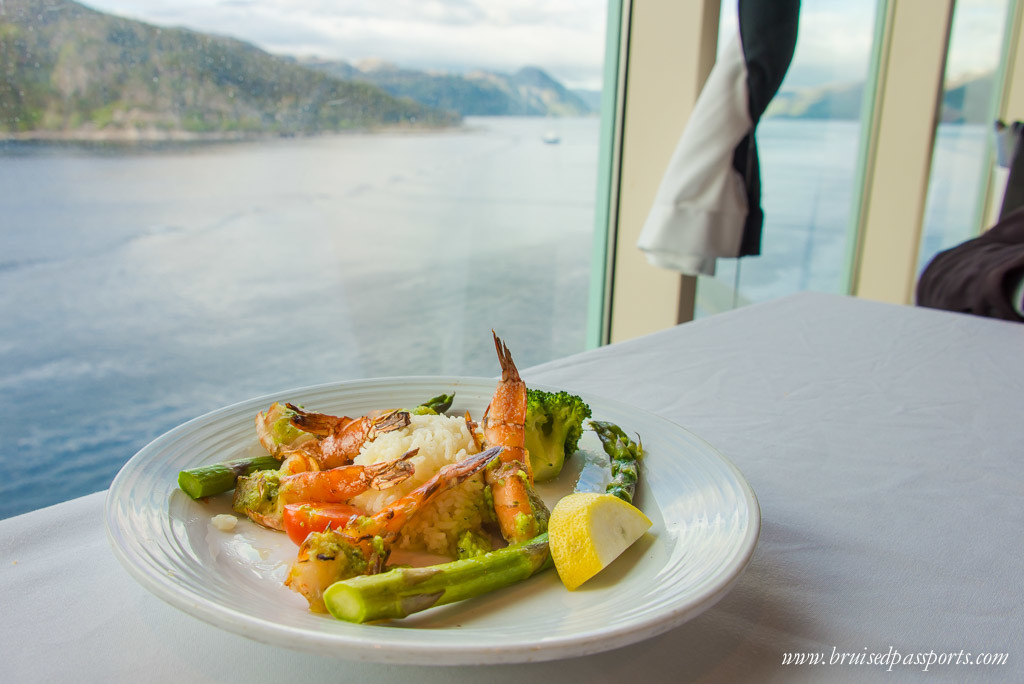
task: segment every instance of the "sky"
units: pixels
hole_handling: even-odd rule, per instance
[[[477,68],[509,73],[528,65],[541,67],[570,88],[600,89],[602,83],[607,0],[84,0],[90,7],[164,26],[178,26],[236,37],[276,54],[337,59],[355,63],[365,59],[381,59],[409,68],[463,73]],[[798,47],[785,86],[799,88],[865,80],[874,30],[877,0],[803,0]],[[996,68],[1008,0],[957,0],[947,75],[952,80]],[[736,32],[735,2],[723,0],[722,36]]]
[[[798,44],[784,86],[791,88],[814,87],[829,84],[844,84],[866,80],[875,29],[877,0],[802,0]],[[996,69],[1000,55],[1003,28],[1010,0],[956,0],[947,64],[947,80],[952,82]],[[720,24],[720,36],[735,34],[737,24],[735,4],[724,2]],[[719,48],[724,46],[724,41],[720,41]]]
[[[344,60],[352,63],[365,59],[382,59],[410,68],[460,72],[482,69],[511,73],[524,66],[541,66],[568,87],[601,89],[607,2],[601,0],[361,0],[84,0],[93,8],[165,26],[178,26],[240,38],[273,53]]]

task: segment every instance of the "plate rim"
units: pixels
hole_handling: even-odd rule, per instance
[[[725,455],[699,435],[660,414],[594,393],[541,383],[529,383],[529,387],[550,391],[563,390],[586,395],[589,403],[599,403],[617,410],[641,414],[673,426],[722,463],[738,487],[747,508],[745,535],[737,541],[727,567],[712,578],[698,600],[675,606],[643,622],[547,638],[542,641],[491,647],[441,647],[429,643],[380,648],[380,640],[368,635],[364,638],[325,632],[311,635],[309,630],[282,624],[239,611],[197,594],[135,561],[118,535],[117,514],[118,497],[128,477],[149,452],[159,449],[162,444],[244,406],[279,400],[283,396],[329,391],[340,394],[352,388],[414,382],[444,386],[477,385],[496,382],[497,377],[445,375],[387,376],[326,382],[277,391],[235,402],[201,414],[164,432],[140,449],[120,468],[106,494],[104,504],[105,533],[115,555],[129,574],[152,594],[186,614],[227,631],[264,643],[356,661],[420,665],[479,665],[536,662],[591,655],[648,639],[689,621],[709,609],[731,591],[749,565],[761,533],[761,509],[756,493],[737,466]]]

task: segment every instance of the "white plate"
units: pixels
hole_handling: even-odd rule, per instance
[[[304,598],[280,585],[297,548],[283,535],[241,520],[233,533],[218,531],[209,521],[214,514],[230,512],[229,494],[198,503],[176,488],[177,473],[182,469],[261,453],[254,431],[253,417],[275,400],[288,400],[325,413],[357,415],[379,408],[415,405],[438,393],[456,391],[454,413],[469,410],[478,420],[494,389],[495,381],[481,378],[413,377],[346,382],[288,391],[220,409],[173,429],[146,446],[125,465],[112,484],[106,504],[107,531],[117,557],[141,584],[165,601],[204,621],[259,641],[354,660],[410,664],[480,664],[539,661],[584,655],[622,646],[659,634],[696,616],[719,600],[733,585],[750,559],[758,538],[761,517],[754,494],[737,469],[704,441],[661,417],[584,393],[596,419],[608,420],[641,437],[646,452],[636,502],[654,522],[650,532],[595,578],[574,592],[566,591],[553,570],[491,595],[426,611],[404,620],[362,625],[350,624],[308,611]],[[549,505],[572,489],[581,470],[590,487],[602,487],[604,454],[594,433],[586,431],[580,445],[585,456],[574,458],[556,481],[540,490]]]

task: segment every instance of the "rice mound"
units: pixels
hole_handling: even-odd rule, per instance
[[[409,460],[415,467],[415,474],[398,485],[379,491],[372,489],[351,499],[353,504],[371,514],[378,512],[394,501],[408,494],[434,476],[442,466],[460,461],[479,451],[463,418],[434,415],[411,415],[410,426],[386,433],[363,445],[353,463],[367,465],[394,460],[413,448],[419,448],[419,452]],[[453,556],[459,535],[467,529],[480,531],[483,520],[481,512],[484,484],[482,474],[477,474],[459,486],[441,493],[415,514],[403,528],[396,545],[401,548]]]

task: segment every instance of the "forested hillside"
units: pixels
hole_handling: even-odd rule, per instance
[[[216,135],[254,133],[302,134],[387,125],[447,125],[458,121],[458,115],[392,96],[368,82],[343,80],[271,54],[242,41],[180,29],[168,29],[97,12],[69,0],[3,0],[0,11],[0,133],[43,134],[72,137],[90,134],[112,136],[194,134]]]

